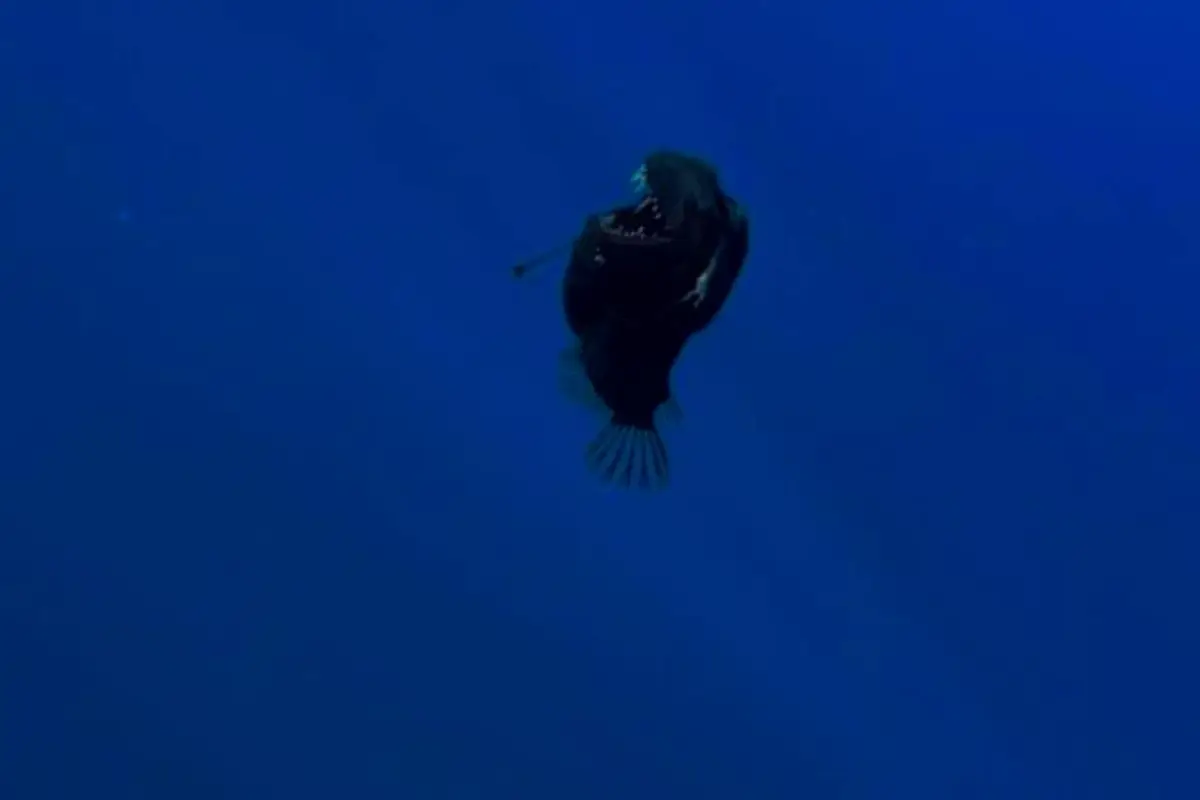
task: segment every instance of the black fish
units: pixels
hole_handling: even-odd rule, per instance
[[[565,317],[578,342],[566,353],[564,375],[570,392],[609,412],[611,421],[588,447],[588,464],[609,483],[661,489],[669,478],[668,456],[654,417],[671,401],[670,374],[689,337],[707,326],[723,306],[742,267],[748,247],[748,225],[738,205],[722,191],[715,171],[702,160],[671,151],[651,153],[633,178],[639,201],[589,218],[573,246],[562,288]]]

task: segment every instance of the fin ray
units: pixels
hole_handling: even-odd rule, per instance
[[[669,464],[667,448],[658,431],[653,428],[642,428],[619,424],[613,421],[603,428],[588,446],[586,452],[586,460],[589,468],[606,482],[624,488],[638,488],[644,490],[657,490],[665,488],[669,479]]]
[[[576,344],[563,350],[558,356],[558,383],[560,391],[571,401],[591,411],[607,415],[611,413],[593,387],[587,373],[580,346]]]

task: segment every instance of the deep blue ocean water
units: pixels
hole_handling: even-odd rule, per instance
[[[1195,272],[1200,251],[1200,14],[1180,3],[642,2],[604,4],[279,0],[7,0],[0,7],[0,790],[2,800],[269,798],[605,799],[1182,800],[1198,797],[1200,434]],[[583,215],[619,199],[644,152],[665,145],[710,157],[753,220],[751,260],[722,318],[687,351],[675,378],[684,420],[668,430],[674,486],[658,495],[605,492],[583,467],[582,450],[600,423],[558,392],[554,359],[566,340],[553,270],[526,284],[510,280],[509,265],[576,232]]]

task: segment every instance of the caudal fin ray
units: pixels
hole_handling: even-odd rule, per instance
[[[645,490],[665,489],[669,478],[669,465],[667,448],[657,430],[623,425],[613,422],[606,426],[588,446],[586,456],[588,467],[606,482],[624,488],[636,487]]]

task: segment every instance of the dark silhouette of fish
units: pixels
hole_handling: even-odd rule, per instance
[[[723,307],[742,268],[748,249],[748,220],[739,205],[722,190],[715,170],[703,160],[672,151],[651,152],[633,178],[637,201],[586,219],[582,232],[575,238],[561,288],[564,314],[576,341],[564,354],[561,366],[564,386],[571,395],[609,413],[609,422],[587,448],[587,463],[604,481],[626,487],[663,488],[670,478],[669,458],[655,418],[672,405],[670,373],[690,337],[707,327]]]

